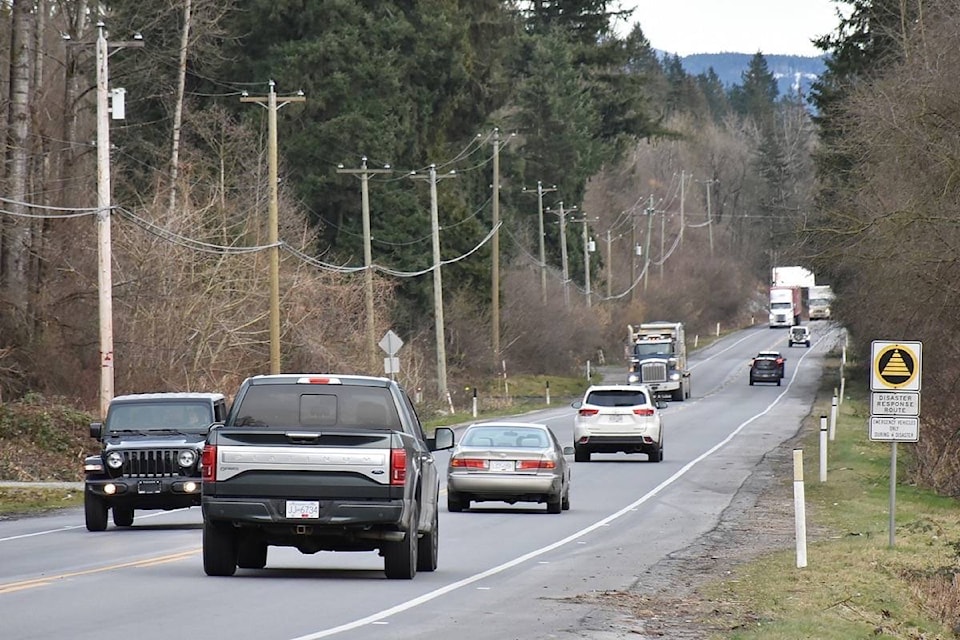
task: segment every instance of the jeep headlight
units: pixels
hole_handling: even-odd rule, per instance
[[[178,458],[178,462],[181,467],[186,468],[192,467],[195,463],[197,459],[197,455],[195,451],[191,450],[184,450],[179,452]]]
[[[677,381],[680,380],[681,376],[679,373],[675,372],[670,375],[670,379],[673,381]]]
[[[637,374],[630,374],[628,377],[628,383],[632,384],[635,383],[639,382],[640,378]]]
[[[123,463],[123,456],[118,451],[113,451],[106,456],[106,464],[112,469],[118,469],[122,467]]]

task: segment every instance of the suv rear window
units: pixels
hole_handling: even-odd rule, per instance
[[[590,392],[587,396],[586,403],[597,406],[610,407],[622,407],[649,404],[649,401],[645,392],[639,389],[633,389],[629,390],[598,390]]]
[[[391,395],[387,388],[341,385],[287,385],[267,384],[250,386],[242,398],[233,423],[237,426],[299,427],[308,428],[327,427],[348,428],[366,428],[400,430],[400,421]]]
[[[772,369],[777,368],[777,364],[775,360],[767,359],[759,359],[754,362],[754,367],[758,369]]]

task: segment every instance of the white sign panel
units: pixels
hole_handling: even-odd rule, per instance
[[[919,418],[915,417],[881,416],[870,416],[870,430],[869,439],[873,441],[906,442],[917,442],[919,437]]]
[[[874,340],[871,344],[871,391],[888,391],[892,390],[907,391],[921,391],[922,342],[903,342],[881,341]]]
[[[386,374],[394,374],[399,373],[400,369],[399,357],[392,356],[384,358],[384,369]]]
[[[920,416],[920,392],[871,392],[871,415],[882,416]]]
[[[402,339],[392,330],[388,330],[379,343],[380,348],[390,356],[395,356],[404,343]]]

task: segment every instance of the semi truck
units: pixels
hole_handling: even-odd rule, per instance
[[[691,376],[687,364],[684,329],[684,325],[679,322],[653,322],[636,325],[628,325],[628,339],[629,371],[627,380],[629,384],[645,384],[656,397],[667,397],[675,401],[682,401],[691,396]]]
[[[809,292],[809,314],[811,320],[818,319],[830,320],[831,316],[831,306],[834,296],[831,288],[828,284],[810,287]]]
[[[775,286],[770,288],[769,327],[774,328],[783,327],[787,328],[801,324],[808,315],[805,308],[807,289],[799,286]]]

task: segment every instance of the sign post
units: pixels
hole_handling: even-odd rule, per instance
[[[922,342],[900,342],[875,340],[871,344],[871,412],[869,420],[869,440],[891,442],[889,521],[889,547],[895,546],[895,518],[897,463],[897,442],[917,442],[919,438],[919,425],[922,358]]]
[[[395,380],[395,375],[400,371],[399,358],[395,356],[404,343],[400,337],[392,330],[388,330],[377,345],[386,353],[388,357],[384,358],[384,367],[385,373],[390,375],[391,379]]]

